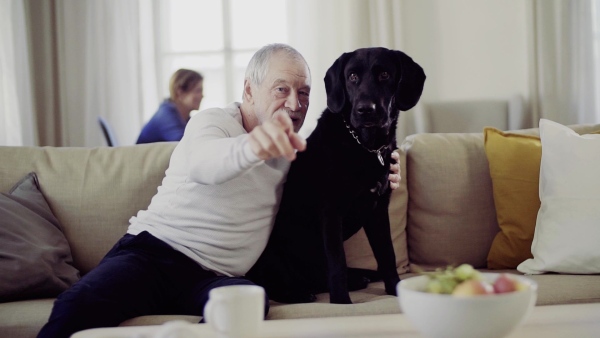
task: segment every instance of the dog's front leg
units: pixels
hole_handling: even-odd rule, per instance
[[[395,255],[391,235],[388,210],[389,200],[389,194],[380,197],[374,212],[374,217],[364,225],[364,229],[378,265],[378,271],[381,275],[385,285],[386,294],[396,295],[396,285],[400,280],[397,272]]]
[[[352,304],[349,294],[347,276],[347,269],[345,253],[343,245],[342,218],[338,216],[336,212],[330,212],[323,216],[323,234],[324,244],[327,261],[327,277],[330,296],[330,303],[345,304]]]

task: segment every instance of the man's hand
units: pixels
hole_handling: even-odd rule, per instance
[[[391,156],[394,161],[395,159],[395,163],[390,163],[390,168],[391,174],[389,174],[388,178],[390,182],[390,186],[392,190],[398,189],[401,178],[400,173],[399,155],[397,152],[393,151]]]
[[[283,156],[292,162],[296,157],[296,151],[304,151],[306,147],[306,140],[295,132],[292,121],[288,114],[283,111],[279,111],[274,114],[272,119],[256,127],[251,131],[249,139],[251,148],[260,159],[266,160]]]

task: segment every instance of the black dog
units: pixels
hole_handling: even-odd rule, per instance
[[[341,55],[325,74],[328,107],[322,114],[315,129],[307,140],[307,150],[300,153],[292,164],[284,187],[282,199],[271,236],[265,250],[246,277],[265,288],[270,298],[280,302],[293,303],[314,301],[314,294],[329,291],[331,303],[351,303],[349,291],[366,287],[369,280],[347,268],[343,243],[363,226],[378,264],[378,275],[384,280],[386,293],[395,295],[398,277],[391,237],[388,207],[391,191],[388,178],[392,152],[396,149],[395,131],[399,112],[412,108],[419,101],[426,78],[422,68],[403,52],[380,48],[365,48]]]

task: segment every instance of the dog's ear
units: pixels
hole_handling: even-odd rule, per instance
[[[406,111],[414,107],[419,100],[422,93],[426,76],[422,67],[412,60],[412,58],[400,51],[393,51],[396,55],[397,60],[401,65],[401,76],[396,91],[394,99],[397,108],[402,111]]]
[[[336,113],[341,111],[345,105],[346,101],[346,95],[344,69],[346,62],[352,53],[343,53],[333,64],[327,71],[324,79],[327,98],[327,105],[330,110]]]

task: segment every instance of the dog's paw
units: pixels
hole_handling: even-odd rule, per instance
[[[367,288],[368,284],[371,282],[368,278],[361,276],[352,276],[352,278],[349,274],[348,279],[348,287],[349,291],[354,291],[363,289]]]
[[[357,268],[348,268],[347,273],[347,282],[349,291],[354,291],[364,289],[368,286],[369,283],[375,282],[381,280],[381,275],[377,271]]]
[[[395,287],[390,288],[386,287],[385,290],[388,295],[398,296],[397,295],[397,291]]]
[[[340,296],[331,295],[330,299],[330,303],[333,304],[352,304],[352,302],[349,296],[350,295]]]
[[[385,289],[386,293],[390,295],[397,296],[397,289],[396,287],[400,280],[397,276],[396,278],[392,278],[384,281]]]

